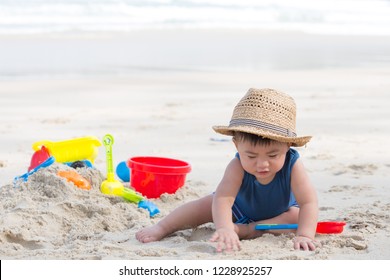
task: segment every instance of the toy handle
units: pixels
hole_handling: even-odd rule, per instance
[[[290,229],[297,229],[298,227],[298,225],[296,224],[259,224],[255,226],[256,231],[257,230],[273,230]]]
[[[140,195],[139,195],[133,190],[128,188],[124,188],[121,194],[122,197],[127,200],[131,202],[138,203],[145,199]]]
[[[103,143],[105,147],[106,151],[106,155],[107,173],[107,179],[109,180],[113,180],[114,178],[113,166],[112,155],[112,146],[114,142],[114,139],[112,135],[108,134],[106,134],[103,138]]]
[[[51,156],[42,163],[28,172],[20,176],[15,177],[14,180],[14,186],[16,186],[16,181],[20,179],[22,179],[25,181],[27,181],[29,176],[33,174],[41,168],[47,167],[54,163],[55,162],[55,158],[52,156]]]

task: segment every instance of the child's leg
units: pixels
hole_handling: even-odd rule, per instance
[[[260,223],[265,224],[293,224],[298,223],[299,208],[294,206],[289,208],[289,210],[285,212],[278,216],[274,217],[270,219],[260,221],[247,224],[235,224],[235,228],[240,239],[250,239],[258,237],[265,233],[265,231],[256,230],[255,226]],[[277,230],[271,231],[266,231],[268,233],[278,234],[292,232],[296,230]]]
[[[209,195],[202,198],[185,204],[177,208],[172,212],[165,217],[156,224],[147,228],[142,229],[136,233],[136,238],[141,242],[146,243],[160,240],[166,236],[176,231],[181,230],[192,228],[208,222],[212,222],[212,205],[213,195]]]

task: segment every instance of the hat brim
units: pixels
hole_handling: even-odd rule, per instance
[[[239,126],[235,127],[223,126],[212,126],[213,130],[216,132],[224,135],[233,136],[234,132],[243,132],[252,134],[277,141],[286,143],[290,143],[292,146],[299,147],[303,146],[311,140],[312,136],[290,137],[283,136],[266,130],[253,127],[249,126]]]

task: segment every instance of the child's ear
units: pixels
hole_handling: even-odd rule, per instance
[[[237,150],[237,142],[235,138],[233,136],[232,140]]]

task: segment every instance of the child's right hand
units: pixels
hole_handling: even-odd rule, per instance
[[[294,249],[299,250],[301,249],[306,251],[308,250],[313,251],[317,248],[315,247],[318,246],[316,241],[308,237],[302,236],[297,236],[293,238],[294,248]]]
[[[213,235],[210,240],[212,242],[217,242],[217,246],[216,248],[217,252],[221,252],[225,250],[227,252],[233,251],[242,249],[241,248],[241,244],[239,238],[237,234],[233,229],[225,228],[221,228],[216,230],[216,231]]]

